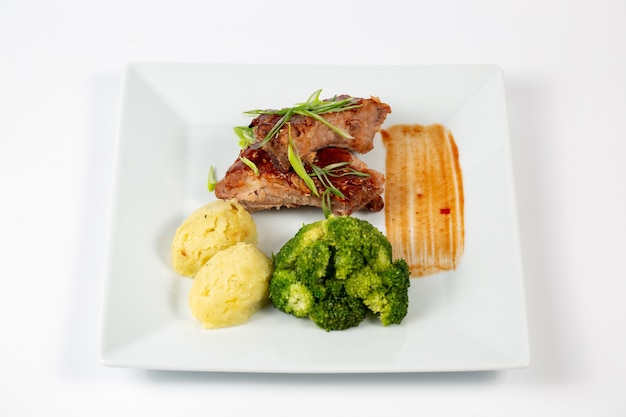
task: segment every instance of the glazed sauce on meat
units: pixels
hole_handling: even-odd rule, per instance
[[[291,169],[285,171],[278,168],[273,162],[272,158],[264,149],[251,146],[240,152],[238,159],[229,168],[224,178],[217,183],[215,189],[215,196],[222,199],[235,198],[250,211],[262,210],[267,208],[294,207],[305,205],[322,207],[322,198],[313,194],[304,181]],[[351,154],[349,150],[337,148],[325,148],[317,151],[313,161],[316,166],[323,169],[333,164],[348,162],[345,166],[334,167],[323,181],[329,181],[342,193],[345,199],[330,193],[332,212],[338,215],[349,215],[358,210],[381,211],[385,203],[381,196],[384,185],[384,174],[368,169],[366,165]],[[307,164],[306,168],[320,194],[327,188],[317,176],[312,175],[313,169]],[[252,168],[241,160],[246,157],[258,170],[259,175],[255,174]],[[353,169],[359,173],[364,175],[355,175]]]
[[[318,150],[315,157],[315,164],[320,167],[324,167],[334,163],[343,162],[350,162],[352,159],[350,152],[346,149],[334,147],[329,147]]]
[[[418,277],[444,270],[456,269],[464,250],[464,200],[462,178],[458,149],[451,132],[440,124],[426,125],[396,125],[381,131],[386,153],[385,219],[387,236],[392,245],[395,258],[404,258],[409,265],[412,277]]]
[[[269,175],[280,176],[285,176],[285,174],[276,168],[272,162],[268,154],[263,149],[250,146],[240,152],[240,157],[246,158],[256,165],[260,172],[263,172]],[[231,168],[233,171],[251,169],[240,159],[238,159]]]
[[[355,202],[360,206],[365,201],[366,202],[365,208],[372,212],[381,211],[384,205],[384,200],[380,197],[372,199],[372,196],[380,193],[384,184],[384,177],[377,173],[363,166],[359,167],[352,164],[348,164],[340,168],[333,170],[333,175],[328,178],[336,188],[339,189],[346,198],[343,200],[337,196],[332,195],[333,204],[346,204],[350,201]],[[332,164],[347,162],[353,163],[354,158],[348,149],[333,147],[329,147],[318,150],[313,163],[320,168],[324,168]],[[319,189],[324,189],[316,177],[315,181]],[[366,174],[368,175],[354,175],[353,170]]]

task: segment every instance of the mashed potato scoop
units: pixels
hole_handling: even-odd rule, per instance
[[[247,243],[239,243],[215,254],[197,273],[188,296],[189,307],[193,316],[206,328],[213,329],[234,326],[246,323],[256,312],[269,302],[269,282],[273,269],[273,264],[270,258],[258,249],[255,245]]]
[[[218,252],[240,242],[257,244],[258,238],[256,225],[250,213],[239,203],[235,200],[218,200],[206,204],[192,213],[177,229],[171,247],[171,256],[173,268],[178,274],[190,277],[194,277],[204,264]]]

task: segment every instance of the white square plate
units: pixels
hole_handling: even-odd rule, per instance
[[[401,372],[489,370],[524,367],[529,363],[529,348],[502,70],[495,66],[291,66],[134,63],[129,65],[125,75],[115,178],[101,340],[101,359],[104,365],[150,369],[243,372],[298,372],[302,373]],[[192,281],[174,273],[169,262],[169,246],[175,230],[188,214],[215,197],[205,189],[209,166],[214,165],[219,178],[237,157],[238,145],[231,127],[248,124],[251,119],[241,113],[250,109],[288,106],[305,100],[315,90],[323,88],[322,98],[343,93],[361,97],[377,96],[393,108],[384,126],[400,123],[443,124],[452,131],[459,149],[465,190],[465,253],[457,270],[411,280],[409,313],[402,324],[385,328],[376,321],[364,321],[359,327],[337,332],[324,332],[308,320],[297,320],[268,306],[244,325],[216,330],[203,330],[188,311],[186,297]],[[268,254],[276,252],[303,224],[324,218],[320,209],[300,209],[254,213],[260,236],[259,247]],[[384,171],[384,149],[378,136],[375,149],[362,158],[374,168]],[[357,213],[384,231],[384,213]]]

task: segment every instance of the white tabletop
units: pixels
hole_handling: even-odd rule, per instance
[[[588,2],[540,1],[327,1],[306,2],[254,1],[207,2],[197,1],[6,1],[0,4],[0,182],[3,199],[0,220],[2,264],[0,271],[0,416],[47,415],[61,410],[66,416],[241,415],[263,412],[281,415],[376,415],[396,413],[436,416],[620,416],[626,414],[626,301],[626,271],[623,267],[626,201],[626,141],[623,127],[626,110],[626,2],[619,0]],[[493,372],[326,375],[194,373],[108,368],[99,363],[98,354],[106,246],[122,74],[129,61],[233,63],[364,64],[497,64],[504,70],[512,145],[532,360],[528,368]]]

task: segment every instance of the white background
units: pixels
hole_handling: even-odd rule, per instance
[[[396,413],[435,416],[626,416],[626,270],[624,266],[626,223],[626,136],[626,4],[623,0],[571,1],[534,0],[522,1],[287,1],[65,1],[1,0],[0,5],[0,189],[0,416],[32,416],[61,412],[67,416],[250,415],[257,412],[281,415],[376,415]],[[505,73],[528,307],[532,360],[530,368],[509,371],[448,374],[351,375],[282,375],[157,372],[102,367],[98,360],[99,327],[104,277],[103,273],[122,73],[127,62],[141,60],[225,63],[426,64],[499,64]]]

